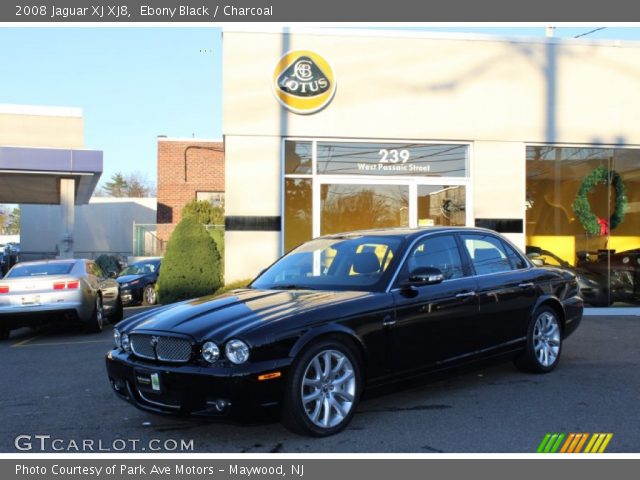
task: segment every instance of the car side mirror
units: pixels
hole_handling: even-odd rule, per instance
[[[535,266],[540,267],[544,266],[545,264],[544,260],[540,258],[530,258],[531,261]]]
[[[440,269],[433,267],[418,267],[412,271],[409,277],[408,284],[414,286],[431,285],[441,283],[444,279],[444,275]]]

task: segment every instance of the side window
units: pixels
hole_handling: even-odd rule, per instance
[[[88,266],[88,272],[92,274],[99,278],[101,278],[105,276],[99,266],[93,262],[90,262]]]
[[[508,244],[503,242],[504,247],[511,264],[514,269],[522,269],[527,268],[527,264],[521,255],[517,254],[515,250]]]
[[[482,275],[509,271],[513,269],[505,251],[502,242],[493,236],[480,234],[475,234],[471,235],[462,235],[463,242],[468,252],[477,275]]]
[[[440,236],[429,237],[417,243],[413,248],[410,253],[399,277],[401,281],[407,279],[416,268],[425,267],[431,267],[438,268],[443,274],[445,279],[451,279],[460,278],[464,276],[463,266],[457,244],[453,236],[445,235]]]

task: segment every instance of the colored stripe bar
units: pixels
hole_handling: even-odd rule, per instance
[[[584,433],[582,435],[581,433],[578,443],[575,447],[571,452],[572,453],[580,453],[590,434]]]
[[[543,453],[546,445],[550,438],[551,438],[551,434],[549,433],[547,433],[544,437],[537,449],[537,453]]]
[[[591,449],[597,439],[598,434],[593,434],[586,447],[584,451],[584,453],[591,453]]]
[[[609,443],[612,438],[613,434],[612,433],[608,433],[605,438],[599,450],[598,449],[598,453],[603,453],[606,449]]]
[[[566,434],[562,433],[560,434],[559,434],[557,439],[550,452],[551,453],[556,453],[560,447],[562,443],[562,442],[566,436]]]
[[[576,442],[576,440],[577,434],[573,433],[571,433],[567,438],[567,439],[563,445],[562,449],[561,449],[560,453],[567,453],[568,449],[569,449],[571,444]]]

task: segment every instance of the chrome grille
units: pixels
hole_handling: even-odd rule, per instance
[[[184,338],[145,334],[131,334],[130,337],[131,348],[134,354],[142,358],[172,362],[186,362],[190,360],[192,351],[192,346],[190,341]]]
[[[185,362],[189,360],[191,356],[192,348],[191,343],[185,339],[174,337],[160,337],[156,349],[156,353],[159,360],[174,362]]]

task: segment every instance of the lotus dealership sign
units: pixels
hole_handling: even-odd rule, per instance
[[[281,104],[290,111],[301,114],[310,114],[320,110],[330,103],[336,91],[336,82],[333,70],[327,61],[317,53],[305,50],[290,51],[282,57],[277,64],[273,74],[273,86],[276,97]]]

